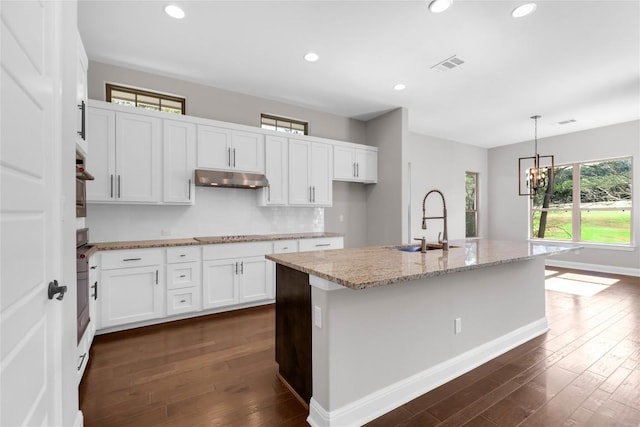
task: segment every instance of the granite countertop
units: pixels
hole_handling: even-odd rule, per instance
[[[302,272],[319,277],[352,289],[362,289],[418,279],[432,277],[490,266],[514,262],[579,249],[580,246],[568,244],[559,246],[523,241],[504,241],[476,239],[468,240],[451,241],[449,252],[444,252],[440,249],[431,250],[426,253],[398,251],[394,248],[407,245],[367,247],[296,253],[266,255],[267,259]]]
[[[317,232],[311,232],[307,233],[272,234],[260,235],[244,235],[222,236],[208,236],[189,238],[134,241],[100,242],[90,244],[100,251],[109,250],[138,249],[166,247],[231,243],[268,241],[285,240],[294,240],[311,238],[334,237],[344,237],[343,233]]]

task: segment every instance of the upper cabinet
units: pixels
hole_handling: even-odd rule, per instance
[[[85,157],[88,153],[87,134],[87,109],[88,91],[87,82],[88,60],[79,32],[76,37],[77,43],[76,74],[76,95],[77,109],[76,142],[76,148],[80,150]]]
[[[265,138],[265,174],[269,183],[268,186],[258,190],[258,201],[259,205],[263,206],[288,205],[288,188],[289,184],[288,177],[288,138],[279,136],[267,135]]]
[[[289,204],[304,206],[332,206],[333,146],[328,144],[295,139],[289,139]]]
[[[197,167],[202,168],[259,173],[264,173],[264,134],[234,130],[204,125],[198,125],[197,138]]]
[[[195,166],[195,157],[196,125],[180,121],[168,120],[163,120],[163,150],[164,154],[163,173],[163,202],[169,204],[193,204],[195,191],[193,177],[193,173]]]
[[[158,203],[161,198],[161,119],[139,114],[132,114],[95,108],[90,108],[88,112],[89,131],[92,136],[92,144],[90,154],[90,170],[96,179],[87,183],[87,202]]]
[[[351,144],[336,144],[334,147],[334,171],[333,180],[369,183],[373,183],[377,182],[377,150],[374,148],[360,148],[363,146],[355,146]]]

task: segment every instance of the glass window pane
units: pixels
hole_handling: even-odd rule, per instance
[[[631,210],[625,210],[599,211],[589,210],[581,210],[581,241],[589,242],[630,244],[631,240]]]
[[[533,197],[533,208],[553,208],[557,209],[570,208],[572,204],[573,180],[573,165],[567,165],[565,166],[556,166],[555,171],[553,193],[550,197],[546,197],[546,192],[548,188],[549,182],[542,188],[540,193]]]
[[[263,125],[267,125],[275,127],[276,125],[276,120],[271,118],[266,117],[262,117],[262,119],[261,120]]]
[[[632,196],[631,179],[631,159],[622,159],[609,161],[586,163],[581,165],[580,172],[580,200],[582,208],[591,207],[621,207],[630,208]]]
[[[138,102],[137,107],[150,110],[159,111],[159,106],[157,105],[142,103]]]
[[[466,206],[466,210],[476,210],[476,203],[477,199],[476,194],[476,189],[477,185],[476,181],[477,175],[474,173],[467,173],[466,176],[465,188],[466,188],[466,200],[465,204]]]
[[[161,99],[160,102],[163,109],[163,111],[165,107],[168,108],[177,109],[181,111],[182,107],[182,106],[181,102],[176,101],[167,99]]]
[[[174,114],[182,114],[182,110],[180,109],[173,108],[169,108],[165,106],[162,106],[160,111],[161,111]]]
[[[114,98],[116,98],[122,100],[135,101],[135,95],[136,94],[118,90],[115,90],[115,89],[111,91],[111,98],[113,103]]]
[[[160,101],[158,97],[154,97],[145,95],[138,95],[138,103],[140,104],[157,105],[159,108],[160,102]]]
[[[532,230],[531,237],[535,238],[557,240],[572,240],[572,214],[571,210],[559,211],[543,211],[537,210],[532,212]]]
[[[478,237],[477,234],[477,212],[473,211],[474,212],[466,212],[466,237]]]
[[[124,100],[120,99],[116,99],[112,98],[111,102],[117,104],[121,105],[134,106],[135,108],[135,102],[133,101]]]

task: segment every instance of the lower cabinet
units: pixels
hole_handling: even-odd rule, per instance
[[[273,298],[273,283],[271,279],[270,268],[264,256],[256,256],[236,259],[210,260],[203,262],[203,308],[212,308]]]
[[[108,270],[103,270],[101,277],[102,292],[101,298],[101,327],[105,328],[130,323],[164,317],[163,297],[164,291],[164,279],[162,269],[160,265],[151,266],[136,267]]]

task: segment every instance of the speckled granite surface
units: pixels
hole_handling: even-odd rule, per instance
[[[329,237],[342,237],[345,235],[340,233],[320,232],[315,232],[311,233],[272,234],[262,235],[246,235],[224,236],[209,236],[189,238],[136,241],[104,242],[90,243],[99,250],[111,250],[134,249],[165,247],[212,244],[267,241],[288,240]]]
[[[381,246],[283,254],[266,255],[266,258],[288,267],[325,279],[349,288],[362,289],[402,282],[519,261],[579,249],[578,245],[553,246],[523,241],[470,240],[450,241],[450,245],[460,246],[444,252],[440,249],[431,250],[426,253],[416,252],[406,252],[395,250],[398,246]]]

